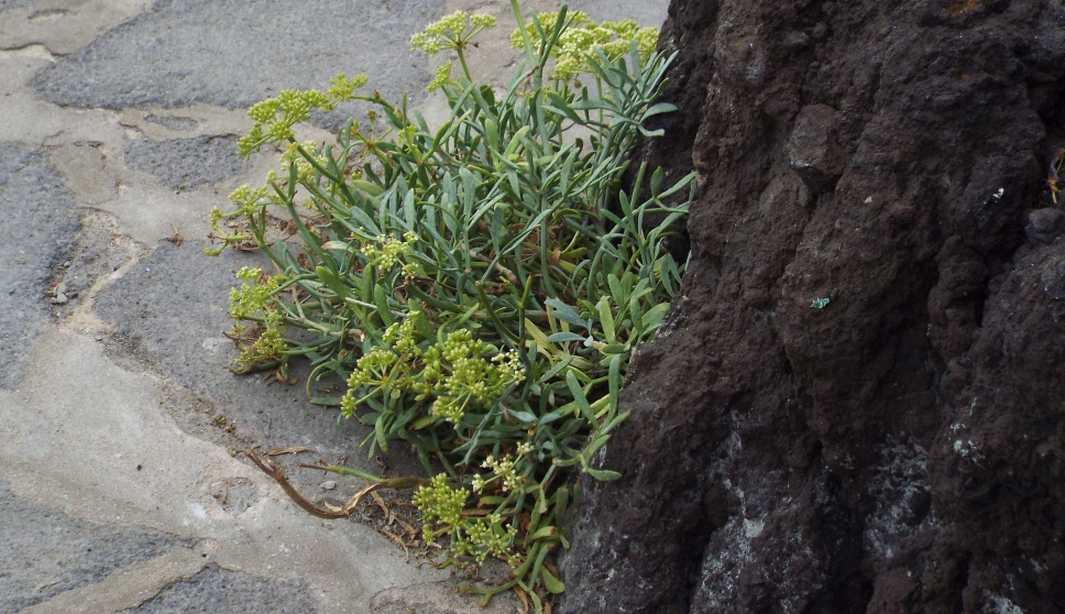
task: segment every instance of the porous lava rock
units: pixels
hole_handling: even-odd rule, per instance
[[[581,506],[572,526],[573,546],[562,563],[567,589],[560,608],[564,613],[757,613],[1065,612],[1065,219],[1047,189],[1056,154],[1065,144],[1065,7],[1060,0],[848,0],[673,0],[661,45],[681,52],[666,96],[682,109],[661,121],[668,137],[645,147],[641,155],[676,175],[695,169],[700,192],[687,224],[693,253],[681,294],[657,340],[638,351],[632,362],[622,401],[632,416],[595,460],[625,476],[609,484],[582,480]]]

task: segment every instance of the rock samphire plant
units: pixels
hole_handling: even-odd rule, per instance
[[[446,95],[451,116],[434,128],[407,105],[360,92],[367,77],[337,76],[326,91],[285,91],[250,108],[255,127],[239,142],[242,153],[279,145],[284,168],[259,188],[241,187],[232,194],[233,210],[212,212],[213,237],[225,247],[261,250],[273,264],[273,272],[243,268],[229,304],[241,350],[235,370],[284,369],[295,356],[313,365],[306,385],[314,403],[339,406],[340,415],[372,427],[364,442],[371,453],[403,443],[414,449],[429,476],[413,493],[426,541],[442,544],[446,563],[478,566],[491,557],[505,562],[513,572],[502,585],[477,588],[486,598],[511,588],[539,611],[548,594],[565,590],[552,559],[568,543],[559,525],[573,494],[572,479],[578,471],[599,480],[615,480],[620,474],[597,466],[596,455],[626,416],[617,400],[633,347],[653,337],[678,289],[685,263],[675,261],[664,242],[686,215],[693,177],[666,186],[661,170],[634,169],[627,192],[621,182],[637,139],[659,135],[643,127],[648,118],[675,108],[657,101],[671,57],[655,51],[657,31],[628,21],[595,23],[581,12],[562,10],[526,20],[513,2],[518,27],[511,39],[525,59],[505,91],[475,82],[466,61],[475,36],[495,24],[492,16],[453,12],[411,39],[415,49],[453,57],[439,66],[429,87]],[[365,122],[349,121],[330,145],[297,140],[296,129],[316,111],[329,111],[350,100],[370,106]],[[329,397],[325,381],[346,381],[346,392]]]

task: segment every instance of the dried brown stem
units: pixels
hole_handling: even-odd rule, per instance
[[[349,518],[364,497],[382,488],[393,489],[409,489],[426,483],[424,479],[412,477],[391,478],[372,483],[359,491],[341,508],[325,508],[319,507],[302,496],[289,482],[280,468],[267,458],[262,458],[254,449],[244,450],[244,455],[250,460],[261,470],[276,481],[287,495],[298,505],[310,514],[320,518],[329,519]],[[306,465],[301,465],[320,469],[320,466]]]
[[[349,517],[351,512],[336,511],[320,508],[302,496],[289,482],[280,468],[268,459],[260,457],[255,450],[245,450],[244,455],[261,470],[276,481],[287,495],[298,505],[313,516],[326,519],[335,519]]]

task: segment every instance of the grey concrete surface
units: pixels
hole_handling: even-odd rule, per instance
[[[248,162],[239,156],[236,149],[237,137],[233,135],[214,135],[157,141],[150,139],[141,139],[130,141],[125,150],[126,164],[131,168],[153,175],[169,188],[181,191],[219,182],[238,175],[249,167]],[[165,126],[169,127],[182,124],[171,119]]]
[[[276,161],[276,153],[241,161],[231,154],[232,137],[249,129],[244,107],[285,87],[321,87],[335,71],[368,72],[373,86],[392,96],[407,90],[429,119],[440,112],[440,100],[420,91],[434,63],[407,50],[408,36],[445,12],[461,8],[495,13],[501,26],[472,52],[476,74],[500,82],[511,65],[509,2],[476,0],[239,0],[0,0],[0,213],[0,350],[0,548],[0,611],[58,614],[128,612],[304,612],[438,614],[515,612],[514,599],[496,599],[486,611],[455,591],[455,578],[421,563],[376,529],[374,508],[342,522],[312,519],[238,452],[247,448],[296,448],[298,453],[275,457],[303,493],[313,500],[344,501],[364,483],[297,467],[300,462],[342,462],[393,475],[415,471],[413,459],[399,450],[389,457],[369,459],[356,443],[365,430],[307,402],[302,387],[232,375],[226,368],[236,352],[227,338],[226,302],[234,270],[256,259],[246,254],[202,255],[209,214],[239,182],[257,184]],[[665,15],[666,0],[573,3],[597,17],[628,17],[655,24]],[[528,0],[528,11],[552,9],[557,0]],[[326,131],[310,127],[305,138],[326,139]],[[320,125],[336,124],[342,111]]]
[[[227,369],[238,353],[232,342],[222,334],[232,325],[226,311],[230,289],[237,283],[233,273],[243,266],[265,266],[263,259],[249,254],[228,251],[217,257],[204,256],[202,242],[190,241],[179,246],[169,243],[162,244],[132,267],[95,299],[96,314],[111,326],[112,352],[131,354],[158,373],[223,411],[227,428],[265,448],[306,447],[333,463],[347,457],[347,463],[378,474],[385,468],[379,461],[372,462],[355,446],[369,431],[352,420],[338,421],[337,411],[308,403],[302,377],[307,373],[302,364],[294,364],[291,376],[295,384],[280,383],[267,376],[236,377]],[[286,467],[289,477],[311,488],[324,480],[321,472],[299,468],[294,462],[301,459],[286,456],[277,460]],[[389,470],[419,471],[410,458],[393,457]]]
[[[159,115],[150,113],[144,117],[145,121],[162,126],[171,130],[180,131],[186,131],[195,128],[197,124],[196,120],[188,117]]]
[[[49,304],[46,297],[52,269],[64,260],[79,225],[73,196],[64,185],[61,178],[42,152],[15,143],[0,143],[0,212],[5,218],[0,227],[0,281],[0,347],[4,348],[5,360],[0,361],[0,388],[12,388],[19,378],[24,360],[37,332],[49,315]]]
[[[206,567],[191,577],[173,584],[148,601],[135,608],[125,610],[131,614],[213,614],[223,612],[230,614],[261,614],[265,612],[276,614],[305,614],[319,611],[317,606],[305,583],[298,581],[269,579],[227,570],[212,565]]]
[[[0,11],[28,6],[30,5],[32,0],[0,0]]]
[[[61,60],[34,78],[36,92],[57,104],[87,107],[118,108],[149,104],[171,107],[202,103],[241,109],[284,88],[319,87],[338,71],[374,74],[374,85],[389,96],[420,89],[428,77],[421,59],[408,49],[409,38],[444,9],[443,0],[306,0],[302,2],[278,2],[270,0],[160,0],[145,12],[111,30],[74,55]]]
[[[0,549],[5,555],[0,565],[0,612],[16,612],[77,587],[98,582],[115,570],[152,558],[180,545],[180,540],[168,535],[132,527],[115,527],[85,522],[47,508],[24,501],[15,496],[4,482],[0,482]]]

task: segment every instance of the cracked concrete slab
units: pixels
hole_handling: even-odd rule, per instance
[[[15,49],[32,45],[40,45],[50,54],[59,56],[73,53],[110,28],[143,11],[151,0],[0,0],[0,14],[0,49]]]
[[[191,577],[177,582],[139,606],[125,611],[134,614],[184,614],[224,612],[231,614],[260,614],[267,611],[276,614],[309,614],[319,611],[314,599],[305,583],[295,580],[268,579],[234,571],[224,570],[215,565],[209,565]]]
[[[30,5],[32,0],[0,0],[0,11],[4,11],[12,9],[25,7]]]
[[[0,612],[15,612],[47,600],[61,593],[84,585],[98,582],[114,571],[155,557],[182,544],[174,536],[127,526],[119,527],[86,522],[15,497],[4,481],[0,482],[0,541],[0,551],[6,554],[0,566]]]
[[[5,223],[0,226],[0,261],[6,263],[0,269],[0,347],[5,348],[6,359],[0,363],[0,389],[14,387],[20,376],[24,359],[38,331],[50,315],[46,293],[52,270],[64,260],[79,225],[73,197],[43,153],[13,143],[0,143],[0,211],[5,217]]]
[[[117,26],[78,52],[43,70],[34,80],[35,92],[51,101],[66,106],[117,108],[149,104],[172,107],[203,103],[233,108],[243,108],[284,88],[322,87],[336,71],[373,74],[372,86],[393,98],[402,92],[417,92],[429,80],[421,59],[408,49],[409,37],[441,12],[442,0],[391,0],[387,3],[368,0],[314,0],[296,3],[282,3],[265,0],[237,1],[197,0],[177,2],[159,0],[145,12]]]
[[[303,386],[264,382],[262,376],[236,376],[227,369],[237,353],[232,342],[223,335],[233,325],[226,312],[230,289],[239,283],[233,276],[240,267],[264,265],[262,258],[230,251],[214,258],[203,254],[203,243],[190,241],[181,246],[162,244],[103,291],[96,301],[96,313],[113,328],[122,347],[115,351],[128,351],[155,367],[159,372],[211,403],[237,431],[268,447],[313,447],[321,453],[337,456],[351,454],[365,431],[353,421],[338,422],[336,410],[309,404]],[[365,461],[365,454],[355,452],[352,462]],[[379,471],[380,467],[366,466],[368,470]]]
[[[164,140],[139,139],[130,141],[125,150],[126,163],[130,168],[151,174],[172,190],[182,191],[219,182],[238,175],[248,170],[250,164],[237,153],[237,137],[233,135],[205,135],[196,137]]]
[[[196,127],[198,123],[194,118],[177,115],[158,115],[154,113],[149,113],[144,116],[144,120],[151,123],[156,124],[173,131],[187,131]]]
[[[0,449],[0,472],[17,498],[86,522],[164,532],[196,543],[203,562],[279,579],[300,579],[312,587],[324,610],[366,612],[370,596],[387,588],[445,579],[447,574],[407,561],[405,554],[373,529],[352,521],[323,522],[294,507],[271,480],[230,454],[227,449],[182,431],[170,415],[182,399],[168,393],[170,386],[159,377],[120,366],[110,359],[90,335],[61,330],[43,332],[30,363],[31,368],[17,391],[0,391],[0,438],[9,443]],[[75,589],[86,594],[76,599],[62,594],[37,606],[41,611],[72,612],[70,604],[95,599],[93,612],[110,612],[135,607],[174,579],[175,568],[187,575],[190,563],[150,566],[150,560],[138,566],[142,573],[114,582]],[[248,507],[227,507],[217,496],[217,483],[224,480],[254,485],[254,492],[246,492]],[[14,552],[5,548],[0,551],[10,558]]]

